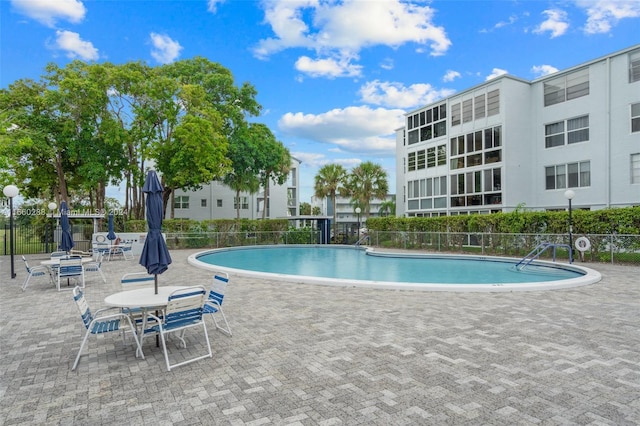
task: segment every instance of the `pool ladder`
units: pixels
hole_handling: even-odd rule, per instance
[[[561,247],[568,248],[569,252],[569,263],[572,263],[572,249],[570,245],[564,244],[556,244],[545,242],[539,244],[528,254],[524,257],[517,263],[515,267],[517,270],[521,270],[530,264],[549,248],[552,248],[553,252],[553,261],[556,262],[556,248]]]
[[[354,245],[359,246],[364,242],[364,241],[369,240],[370,243],[370,237],[369,235],[365,235],[357,241]]]

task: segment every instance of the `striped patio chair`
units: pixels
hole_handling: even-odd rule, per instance
[[[180,289],[175,291],[169,295],[167,305],[165,309],[165,315],[161,318],[149,313],[149,316],[155,319],[156,323],[150,327],[145,325],[141,340],[141,344],[143,344],[145,336],[150,334],[159,335],[161,340],[166,364],[168,372],[175,367],[181,366],[207,357],[212,358],[212,353],[205,322],[203,316],[203,309],[207,296],[207,290],[202,286],[195,286]],[[182,348],[186,348],[186,342],[184,336],[187,329],[201,326],[205,337],[207,353],[202,355],[193,357],[173,364],[170,362],[166,339],[169,333],[180,332],[178,337],[182,344]],[[182,354],[180,359],[184,359],[184,354]]]
[[[25,291],[32,277],[47,277],[50,283],[52,282],[52,278],[50,270],[44,266],[40,266],[30,267],[24,255],[22,259],[25,265],[28,274],[22,286],[22,291]]]
[[[82,319],[86,331],[74,363],[72,369],[75,370],[78,364],[89,335],[92,334],[96,335],[114,332],[119,333],[124,330],[123,325],[123,320],[125,328],[127,324],[137,345],[136,358],[139,355],[144,358],[141,345],[134,327],[128,315],[118,312],[109,315],[105,315],[106,311],[115,310],[119,308],[104,308],[97,311],[93,315],[81,289],[78,285],[73,290],[73,297]],[[124,341],[124,332],[122,335]]]
[[[90,273],[99,274],[101,277],[104,283],[106,283],[106,278],[101,268],[103,259],[104,253],[100,252],[96,252],[94,255],[94,261],[88,262],[83,265],[85,274]]]
[[[229,324],[222,308],[222,304],[224,299],[226,288],[229,282],[229,275],[224,272],[216,272],[213,277],[212,281],[212,285],[209,291],[207,300],[204,307],[204,314],[209,315],[212,319],[216,328],[231,337],[232,335]],[[220,326],[216,319],[216,314],[220,314],[225,324],[226,328]]]
[[[85,282],[84,269],[82,263],[82,259],[79,257],[70,257],[68,258],[61,258],[59,266],[57,272],[57,290],[60,291],[61,289],[61,280],[66,278],[69,285],[69,279],[79,280],[81,284],[80,287],[83,288],[85,287]]]

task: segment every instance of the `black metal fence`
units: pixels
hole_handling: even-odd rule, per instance
[[[444,253],[471,254],[498,256],[523,257],[543,242],[559,245],[558,251],[540,254],[542,258],[555,256],[560,260],[568,260],[569,256],[568,250],[569,238],[567,234],[504,234],[470,233],[408,232],[400,231],[371,231],[361,243],[374,247],[389,249],[415,250]],[[167,243],[170,249],[215,248],[252,245],[287,244],[317,244],[320,240],[319,232],[310,228],[303,228],[274,232],[213,232],[167,233]],[[614,263],[640,265],[640,235],[605,234],[581,235],[573,235],[572,248],[579,242],[583,243],[580,251],[574,249],[573,256],[576,261]],[[60,229],[45,225],[35,226],[15,226],[15,255],[27,254],[48,253],[56,250],[60,239]],[[93,226],[89,225],[72,225],[72,231],[77,250],[90,251]],[[9,226],[5,225],[1,231],[2,255],[10,255],[9,238]],[[332,239],[333,244],[353,244],[357,242],[356,234],[343,236],[339,234],[337,239]]]
[[[56,250],[60,241],[61,229],[51,224],[43,225],[19,225],[14,227],[14,253],[19,255],[26,254],[31,254],[50,253]],[[72,225],[71,229],[75,244],[75,249],[79,250],[88,251],[91,247],[91,238],[94,230],[92,225]],[[7,255],[11,254],[10,245],[10,228],[9,224],[5,224],[0,230],[1,245],[0,254]]]

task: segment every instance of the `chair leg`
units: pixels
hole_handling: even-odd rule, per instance
[[[22,291],[25,291],[28,284],[30,280],[31,276],[31,274],[29,273],[24,282],[22,286]]]
[[[78,364],[83,350],[91,330],[87,329],[81,345],[76,358],[74,364],[71,371],[75,370]]]
[[[223,319],[226,326],[226,328],[221,327],[218,323],[215,317],[216,313],[211,315],[214,322],[215,327],[222,332],[230,337],[232,337],[232,333],[229,325],[225,315],[221,307],[222,306],[218,306],[218,311],[222,316]]]

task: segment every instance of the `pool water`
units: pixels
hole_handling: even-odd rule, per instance
[[[206,264],[235,269],[268,273],[300,276],[323,277],[332,279],[406,283],[427,283],[480,285],[484,284],[499,285],[503,284],[543,282],[577,278],[586,275],[578,269],[550,265],[546,266],[532,265],[519,272],[515,267],[517,260],[496,258],[434,255],[411,255],[380,253],[367,254],[364,250],[351,247],[321,246],[255,246],[248,248],[243,247],[199,254],[197,260]]]

